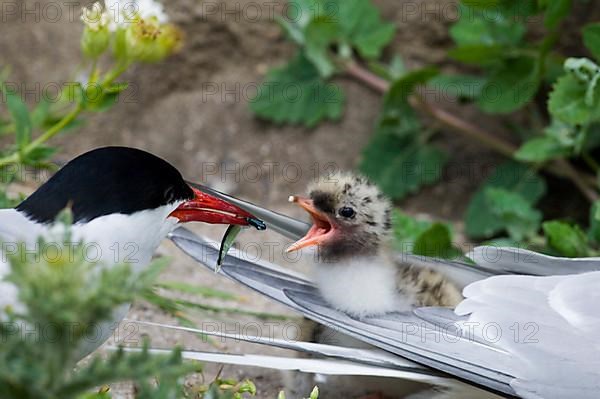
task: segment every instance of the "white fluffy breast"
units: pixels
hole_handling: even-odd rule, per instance
[[[414,298],[409,295],[405,295],[399,292],[396,285],[396,271],[394,267],[377,257],[363,257],[355,259],[332,264],[320,263],[314,265],[314,273],[317,285],[323,297],[333,306],[342,311],[358,316],[370,316],[395,311],[405,311],[411,309],[414,303]]]

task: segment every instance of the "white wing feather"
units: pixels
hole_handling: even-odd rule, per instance
[[[527,398],[544,398],[548,399],[569,397],[586,398],[596,398],[600,389],[600,339],[596,334],[600,321],[595,305],[600,298],[596,288],[600,285],[600,271],[576,275],[543,277],[519,276],[498,276],[471,284],[464,291],[466,298],[456,309],[456,314],[469,316],[469,321],[480,326],[494,326],[494,332],[500,331],[502,336],[494,337],[496,346],[509,352],[513,357],[510,367],[515,379],[510,384],[520,396]],[[482,338],[489,340],[490,336]]]

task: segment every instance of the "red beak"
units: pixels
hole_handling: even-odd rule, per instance
[[[260,229],[259,225],[264,226],[264,223],[249,213],[240,208],[225,201],[202,191],[192,186],[194,194],[194,198],[181,204],[177,209],[170,214],[170,216],[179,219],[180,223],[195,222],[200,222],[217,224],[251,225]]]

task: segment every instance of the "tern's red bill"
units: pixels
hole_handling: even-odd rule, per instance
[[[178,219],[180,223],[195,222],[200,222],[217,224],[251,225],[258,228],[257,223],[262,224],[262,222],[249,213],[240,208],[221,199],[207,193],[203,192],[197,188],[192,187],[194,194],[194,198],[183,203],[174,211],[169,215]]]

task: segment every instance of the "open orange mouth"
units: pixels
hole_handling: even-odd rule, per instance
[[[296,251],[306,247],[315,246],[322,244],[328,240],[333,236],[335,229],[334,225],[330,221],[328,215],[316,209],[312,200],[307,198],[292,196],[290,196],[289,201],[296,203],[308,212],[313,221],[313,224],[305,236],[287,248],[286,252]]]

